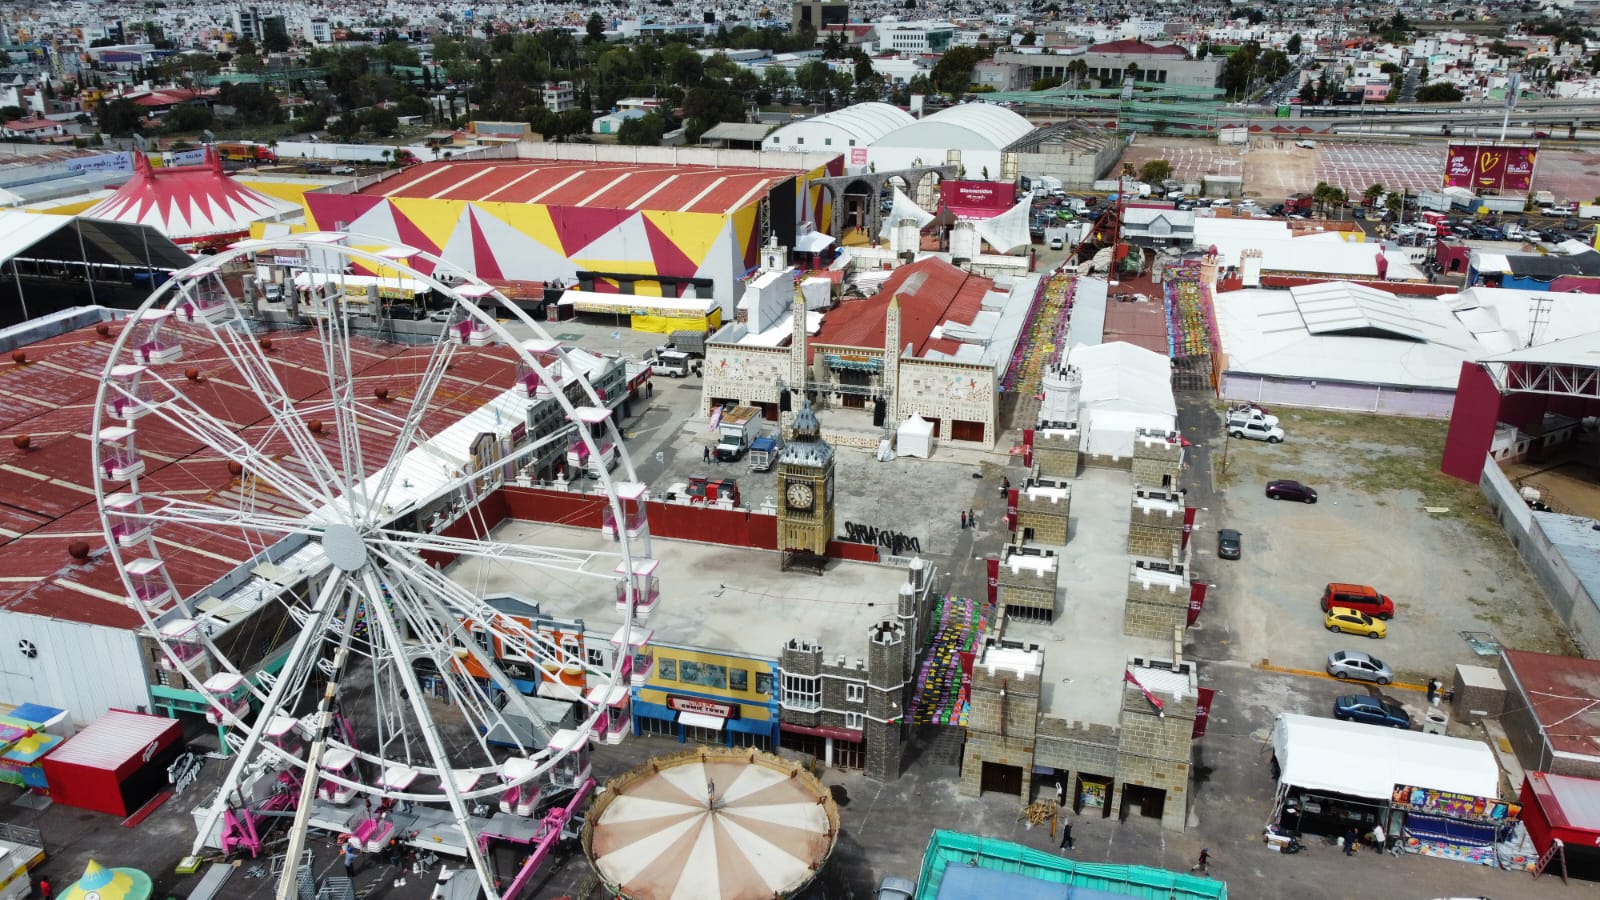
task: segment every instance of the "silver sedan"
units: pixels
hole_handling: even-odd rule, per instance
[[[1327,673],[1340,680],[1350,679],[1374,682],[1380,685],[1387,685],[1393,680],[1393,673],[1390,667],[1382,661],[1364,652],[1340,650],[1330,654],[1327,663]]]

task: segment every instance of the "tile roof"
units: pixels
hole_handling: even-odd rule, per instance
[[[879,293],[869,298],[846,302],[825,317],[821,328],[810,343],[842,346],[883,349],[885,339],[885,317],[890,298],[899,297],[901,314],[900,337],[902,346],[911,344],[915,356],[922,357],[934,350],[952,355],[960,346],[960,342],[935,335],[936,329],[947,321],[970,325],[980,310],[983,298],[994,287],[991,280],[968,272],[938,257],[929,257],[900,267],[885,281]]]

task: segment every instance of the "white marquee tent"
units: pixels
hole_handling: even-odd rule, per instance
[[[1166,356],[1125,342],[1110,343],[1071,347],[1066,363],[1082,372],[1078,419],[1084,434],[1083,451],[1094,455],[1127,457],[1132,455],[1136,432],[1141,429],[1170,432],[1175,429],[1176,407],[1171,388],[1171,364]]]
[[[933,423],[918,416],[912,416],[900,424],[897,430],[896,451],[900,456],[911,456],[926,459],[930,457],[933,449]]]
[[[1484,742],[1317,717],[1281,713],[1277,719],[1272,743],[1280,769],[1279,785],[1377,800],[1391,800],[1396,785],[1406,785],[1479,797],[1497,797],[1501,772],[1491,748]]]

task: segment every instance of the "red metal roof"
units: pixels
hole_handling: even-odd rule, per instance
[[[631,163],[530,160],[495,160],[422,163],[386,181],[364,187],[359,193],[394,198],[425,198],[483,202],[534,203],[549,206],[727,214],[750,205],[778,184],[797,175],[799,171],[734,167]]]
[[[101,335],[91,326],[27,346],[25,364],[0,363],[0,507],[0,608],[116,628],[142,628],[143,618],[122,599],[126,592],[104,543],[93,487],[91,434],[95,395],[111,344],[122,324]],[[188,328],[181,333],[185,356],[177,362],[153,368],[190,402],[293,471],[306,469],[287,437],[275,431],[266,410],[203,331]],[[136,440],[147,467],[139,482],[143,490],[300,515],[299,511],[259,487],[244,497],[245,484],[228,470],[227,459],[155,414],[138,421]],[[516,364],[509,348],[492,347],[458,352],[424,416],[424,440],[511,385]],[[233,533],[165,525],[158,531],[167,570],[181,595],[198,593],[260,549]],[[376,387],[387,388],[388,403],[404,411],[424,373],[430,349],[356,338],[352,346],[358,398],[372,404]],[[275,378],[296,402],[328,396],[323,353],[304,334],[278,332],[265,353]],[[374,472],[393,454],[393,434],[381,429],[362,430],[363,469]],[[89,559],[74,559],[67,548],[78,541],[90,544]],[[334,440],[324,439],[317,444],[335,466],[339,462]],[[26,450],[10,439],[23,435],[29,438]]]
[[[1535,771],[1526,773],[1527,784],[1550,825],[1557,829],[1587,832],[1585,844],[1593,843],[1596,836],[1600,836],[1600,781]],[[1557,835],[1570,842],[1571,838],[1566,835]]]
[[[54,763],[78,765],[112,772],[129,761],[142,755],[152,743],[160,741],[175,730],[181,732],[181,723],[174,719],[120,710],[111,709],[50,753],[50,758]]]
[[[1600,755],[1600,709],[1596,709],[1595,698],[1600,697],[1600,660],[1594,660],[1507,649],[1503,652],[1508,665],[1544,735],[1555,753],[1566,752],[1589,757]]]
[[[900,344],[912,344],[914,356],[922,357],[932,350],[953,354],[960,345],[958,341],[933,337],[933,330],[948,320],[969,325],[980,310],[983,297],[994,288],[991,280],[967,272],[939,258],[930,257],[900,267],[887,279],[879,293],[870,298],[846,302],[825,317],[820,330],[810,343],[863,348],[884,349],[886,311],[891,298],[899,297],[901,315]]]

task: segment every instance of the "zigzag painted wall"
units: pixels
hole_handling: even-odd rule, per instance
[[[593,278],[594,291],[621,293],[623,283],[631,281],[638,295],[662,295],[662,283],[648,277],[708,279],[727,319],[740,292],[737,281],[758,262],[758,199],[730,214],[571,207],[421,198],[390,198],[360,194],[307,193],[304,197],[309,225],[318,230],[338,230],[411,246],[435,254],[487,280],[564,281]],[[645,276],[636,280],[615,276]]]

